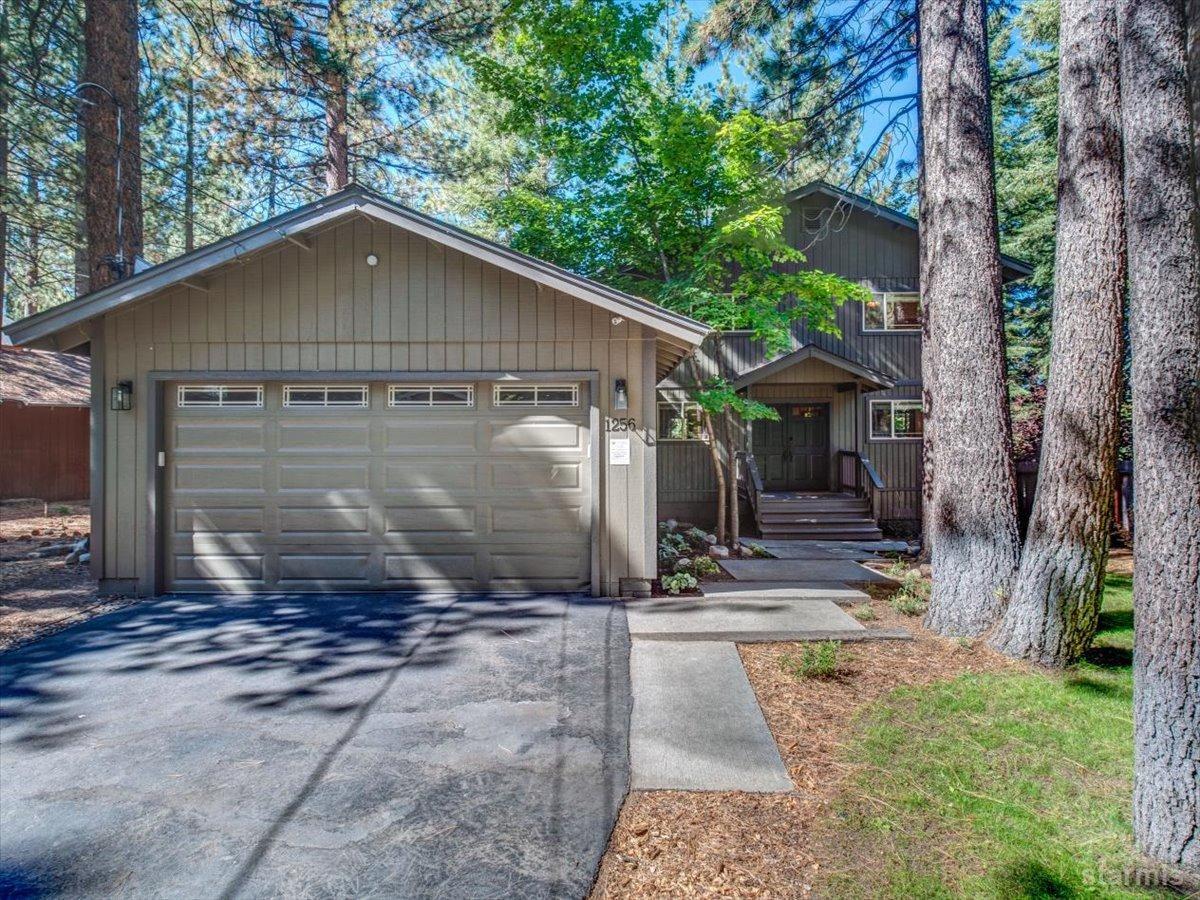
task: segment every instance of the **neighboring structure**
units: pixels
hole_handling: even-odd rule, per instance
[[[624,579],[655,576],[655,386],[709,331],[699,323],[423,216],[362,189],[351,188],[11,326],[17,343],[89,350],[93,361],[93,566],[104,587],[117,590],[277,591],[443,588],[507,590],[587,589],[615,595]]]
[[[64,353],[41,351],[2,345],[0,349],[0,499],[31,498],[49,501],[86,499],[89,492],[89,450],[90,364],[87,357]]]
[[[870,288],[873,298],[869,304],[847,303],[836,314],[840,335],[816,332],[799,323],[793,328],[794,350],[769,359],[761,343],[745,332],[728,332],[708,339],[701,354],[703,377],[721,374],[751,397],[775,406],[782,421],[751,423],[740,440],[753,457],[766,492],[837,492],[860,484],[871,517],[900,531],[914,531],[920,519],[922,468],[921,331],[917,222],[913,218],[823,183],[814,183],[790,194],[786,231],[789,243],[806,254],[806,266],[842,276]],[[717,488],[711,462],[686,387],[692,383],[687,366],[681,366],[660,385],[659,517],[672,516],[706,523],[712,520]],[[1002,270],[1007,281],[1031,275],[1030,266],[1005,256]],[[819,536],[823,523],[813,523],[815,531],[792,530],[797,536]],[[813,518],[797,507],[796,520]]]

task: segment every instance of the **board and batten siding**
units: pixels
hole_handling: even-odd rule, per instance
[[[362,216],[344,220],[313,236],[309,250],[289,243],[222,268],[208,278],[204,290],[182,285],[103,317],[104,385],[131,379],[135,389],[133,411],[105,413],[103,579],[139,581],[144,591],[147,557],[148,374],[157,371],[211,373],[250,371],[287,372],[519,372],[596,371],[601,431],[606,416],[636,416],[640,430],[631,434],[631,465],[608,467],[606,435],[600,434],[599,513],[600,590],[612,595],[622,577],[649,578],[655,575],[653,512],[655,505],[654,466],[646,451],[656,425],[654,386],[655,331],[628,320],[615,324],[607,311],[378,220]],[[613,378],[627,379],[630,409],[618,413],[610,409]],[[379,258],[374,268],[365,261],[369,252]]]

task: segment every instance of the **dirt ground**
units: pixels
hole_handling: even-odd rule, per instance
[[[822,871],[833,862],[820,845],[816,825],[826,814],[850,770],[839,754],[857,711],[898,686],[926,684],[967,672],[1004,671],[1020,666],[981,645],[940,638],[920,628],[920,618],[898,615],[885,602],[892,589],[884,585],[870,590],[875,619],[864,624],[872,628],[906,628],[915,635],[913,641],[886,641],[845,644],[838,674],[830,678],[795,680],[780,668],[780,656],[798,653],[801,645],[785,643],[738,645],[742,660],[798,792],[788,795],[688,792],[636,792],[627,797],[594,888],[593,898],[694,897],[806,897],[820,893]]]
[[[22,644],[81,620],[129,602],[118,597],[99,599],[86,565],[66,564],[62,556],[39,559],[27,559],[28,554],[42,547],[75,541],[87,534],[90,527],[88,503],[52,502],[47,505],[39,502],[0,505],[0,650]]]

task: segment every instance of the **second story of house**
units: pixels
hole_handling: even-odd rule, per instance
[[[793,350],[809,345],[885,376],[897,389],[921,385],[921,333],[920,260],[917,221],[904,213],[824,183],[816,181],[787,195],[790,212],[784,223],[789,244],[802,251],[807,261],[798,266],[832,273],[862,285],[872,293],[868,303],[846,302],[837,312],[838,335],[813,330],[800,320],[793,327]],[[705,377],[719,373],[733,379],[770,361],[763,345],[747,332],[727,332],[708,341],[701,358]],[[1018,260],[1002,257],[1004,280],[1016,280],[1031,274],[1031,268]],[[684,370],[677,370],[662,386],[666,388],[685,385],[691,381]]]

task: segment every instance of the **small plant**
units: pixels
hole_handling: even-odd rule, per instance
[[[794,679],[831,677],[837,670],[841,645],[840,641],[824,641],[819,643],[805,644],[799,658],[787,653],[780,656],[779,664],[782,671]]]
[[[681,572],[664,576],[660,580],[662,587],[668,594],[677,595],[686,590],[695,589],[698,585],[698,581],[692,574],[685,572]]]
[[[65,505],[56,507],[56,514],[62,517],[67,517],[70,513],[70,507]]]
[[[964,651],[971,651],[974,647],[974,641],[968,637],[958,637],[956,640],[957,646]]]
[[[875,610],[869,605],[863,604],[852,609],[851,613],[858,621],[871,621],[877,618]]]
[[[718,574],[720,570],[718,564],[711,557],[705,556],[699,556],[692,560],[692,571],[698,576],[703,577]]]
[[[752,543],[747,543],[746,545],[750,550],[753,557],[760,558],[773,558],[772,556],[765,548],[758,544]]]
[[[897,555],[889,566],[884,570],[884,574],[889,576],[898,580],[904,579],[910,573],[908,568],[903,559]]]
[[[708,543],[707,538],[708,537],[706,532],[696,527],[692,527],[684,533],[684,537],[695,547],[699,547]]]
[[[925,613],[928,604],[922,599],[911,595],[902,590],[892,596],[888,601],[890,606],[897,612],[903,615],[913,617],[919,616]]]
[[[920,575],[919,571],[915,570],[911,570],[904,575],[902,579],[902,591],[917,599],[924,601],[928,599],[931,588],[931,583]]]

